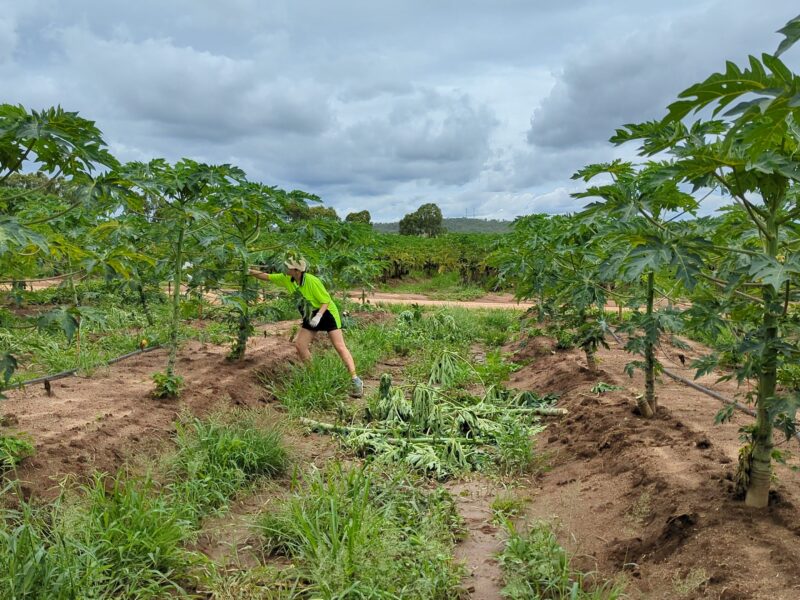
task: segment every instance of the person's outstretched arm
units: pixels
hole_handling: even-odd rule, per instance
[[[289,289],[289,285],[291,281],[291,277],[285,274],[279,273],[265,273],[256,269],[250,268],[248,271],[250,275],[258,279],[271,282],[280,285]]]
[[[250,275],[258,279],[265,280],[269,280],[269,274],[264,273],[256,269],[250,268],[249,271],[249,275]]]

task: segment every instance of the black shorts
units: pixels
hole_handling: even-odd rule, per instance
[[[303,319],[302,324],[302,328],[312,331],[323,331],[328,332],[339,329],[333,316],[330,311],[326,311],[323,315],[318,326],[315,328],[311,326],[310,319]],[[311,316],[312,319],[316,315],[318,311],[314,311]]]

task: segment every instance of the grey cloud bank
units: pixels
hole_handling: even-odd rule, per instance
[[[532,212],[567,212],[581,207],[568,194],[577,189],[569,176],[584,164],[632,154],[633,149],[615,149],[606,142],[616,126],[658,116],[683,88],[723,66],[726,59],[742,62],[748,54],[774,50],[780,38],[773,32],[799,12],[794,2],[684,1],[657,4],[629,1],[552,3],[535,1],[280,2],[187,0],[129,3],[112,1],[0,0],[0,75],[5,83],[2,101],[38,108],[59,104],[97,121],[120,160],[191,157],[211,162],[235,162],[257,181],[314,192],[342,213],[367,208],[377,220],[394,220],[423,202],[437,202],[448,217],[469,214],[503,219]],[[795,49],[784,58],[795,70],[800,62]]]

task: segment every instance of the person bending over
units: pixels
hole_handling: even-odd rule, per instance
[[[285,261],[286,273],[264,273],[255,269],[249,269],[250,275],[259,279],[275,283],[293,293],[298,291],[313,309],[310,315],[300,306],[300,310],[303,317],[301,329],[295,341],[295,347],[302,361],[305,362],[311,359],[310,346],[318,330],[327,332],[334,347],[352,377],[351,397],[361,397],[363,393],[363,382],[358,376],[353,358],[345,343],[341,327],[341,320],[338,309],[324,285],[319,278],[307,272],[308,265],[304,259]]]

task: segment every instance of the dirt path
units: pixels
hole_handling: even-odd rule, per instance
[[[423,294],[384,292],[372,292],[367,295],[366,299],[367,303],[379,305],[405,305],[416,304],[423,306],[458,307],[462,308],[483,309],[527,310],[535,308],[536,304],[531,302],[518,301],[510,294],[498,294],[490,293],[478,299],[469,301],[447,300],[434,300]],[[349,299],[355,302],[361,302],[361,292],[347,292]],[[620,308],[610,301],[605,307],[606,312],[616,312]],[[622,310],[626,312],[631,309],[623,308]]]
[[[376,304],[418,304],[422,306],[434,306],[453,307],[501,309],[526,310],[533,307],[534,303],[524,302],[518,302],[509,294],[489,294],[479,299],[473,301],[439,300],[433,300],[422,294],[381,292],[374,292],[367,295],[367,303]],[[361,292],[349,292],[348,296],[352,301],[361,302]]]
[[[463,519],[466,532],[465,538],[456,545],[455,554],[456,559],[464,564],[467,570],[463,585],[470,597],[476,600],[502,600],[503,575],[496,557],[502,549],[501,532],[499,527],[491,521],[492,517],[491,504],[494,499],[503,489],[501,483],[476,476],[473,480],[457,480],[445,486],[453,496],[460,515]]]

